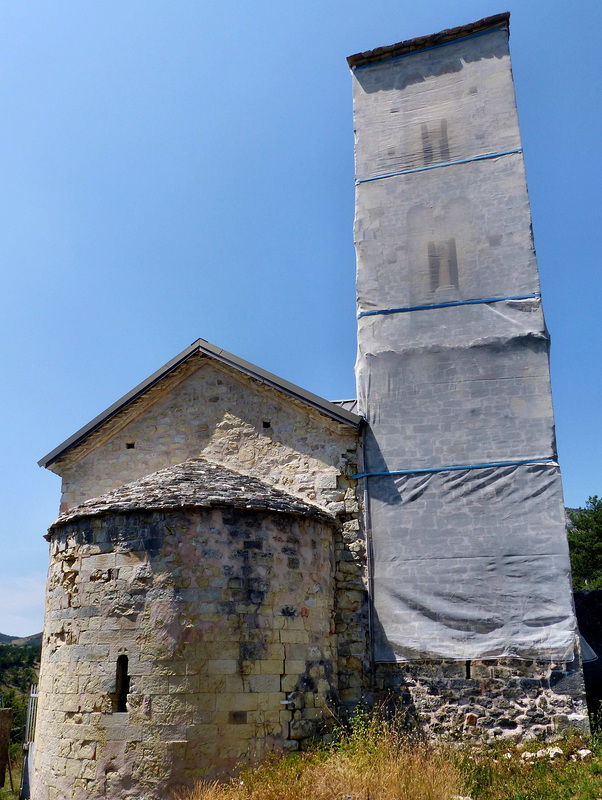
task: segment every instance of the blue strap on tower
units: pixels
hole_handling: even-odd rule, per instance
[[[520,153],[524,152],[522,148],[518,148],[510,150],[477,155],[463,159],[443,162],[400,171],[358,179],[354,182],[357,186],[363,183],[402,175],[415,173],[442,167],[490,159],[506,155]]]
[[[378,315],[383,315],[444,308],[468,305],[495,303],[496,302],[537,299],[541,299],[541,293],[537,292],[532,294],[474,299],[464,300],[414,306],[359,312],[358,318]]]
[[[453,465],[441,467],[395,470],[380,472],[366,472],[353,475],[351,479],[357,479],[371,477],[378,477],[396,475],[430,474],[442,472],[505,467],[529,465],[541,465],[558,466],[557,462],[553,459],[549,458],[543,459],[535,459],[474,464],[457,465]]]

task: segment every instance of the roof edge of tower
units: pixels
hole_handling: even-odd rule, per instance
[[[473,23],[444,30],[440,32],[407,40],[349,56],[347,62],[351,68],[360,67],[397,57],[414,52],[449,43],[463,38],[482,33],[496,28],[509,29],[510,12],[504,12],[499,14],[483,18]]]

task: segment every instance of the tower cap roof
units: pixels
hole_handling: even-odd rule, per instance
[[[497,29],[504,29],[508,30],[510,13],[505,12],[495,15],[486,17],[473,23],[444,30],[440,32],[403,41],[389,46],[385,46],[349,56],[347,60],[350,67],[355,68],[402,56],[414,52],[424,50]]]

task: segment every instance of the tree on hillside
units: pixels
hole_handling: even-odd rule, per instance
[[[13,728],[11,732],[11,744],[15,749],[11,751],[11,757],[19,751],[23,738],[29,692],[31,684],[37,684],[40,655],[40,650],[39,646],[25,645],[17,646],[9,644],[0,644],[0,707],[12,707],[14,712],[13,719]]]
[[[602,500],[596,496],[588,498],[585,508],[567,509],[569,521],[568,534],[574,589],[602,589]]]

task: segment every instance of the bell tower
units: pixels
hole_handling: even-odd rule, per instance
[[[549,337],[544,321],[508,44],[508,13],[466,26],[352,56],[356,173],[355,237],[357,260],[358,330],[357,384],[360,409],[367,421],[364,465],[373,590],[373,654],[376,662],[440,659],[460,660],[506,658],[570,661],[573,657],[575,627],[561,480],[556,454],[549,370]]]

